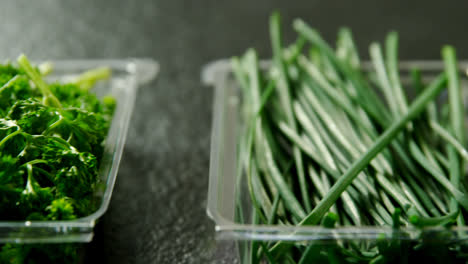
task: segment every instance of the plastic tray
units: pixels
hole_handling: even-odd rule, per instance
[[[157,75],[159,68],[158,64],[150,59],[129,59],[125,60],[79,60],[53,61],[54,71],[48,78],[57,80],[65,80],[90,69],[102,66],[109,67],[112,71],[112,76],[108,81],[99,83],[93,90],[99,97],[110,93],[117,99],[117,105],[107,137],[103,158],[99,172],[99,176],[106,188],[96,191],[95,196],[101,200],[98,209],[92,214],[78,219],[66,221],[0,221],[0,243],[52,243],[75,242],[90,242],[93,237],[93,229],[97,219],[103,215],[107,209],[110,201],[125,141],[130,119],[134,104],[138,86],[150,81]]]
[[[305,241],[335,239],[346,240],[375,240],[384,234],[390,236],[395,235],[395,231],[390,227],[360,226],[339,227],[331,229],[318,226],[255,225],[248,222],[237,221],[235,211],[237,201],[242,203],[244,219],[250,219],[252,205],[250,203],[247,186],[237,178],[236,168],[238,131],[242,124],[240,118],[240,106],[242,102],[239,92],[239,88],[231,70],[230,61],[225,59],[213,62],[204,67],[201,78],[203,83],[214,87],[214,97],[209,184],[207,207],[207,214],[215,221],[217,239],[243,240],[286,241]],[[411,68],[418,67],[421,71],[423,80],[430,80],[443,70],[443,63],[439,61],[404,61],[399,64],[402,82],[408,81]],[[424,230],[408,227],[400,229],[402,233],[410,234],[404,239],[417,239]],[[468,74],[468,61],[459,62],[459,69],[464,75]],[[454,232],[468,234],[468,227],[455,227],[448,232]],[[468,89],[468,81],[466,77],[460,79],[463,89]],[[431,230],[425,229],[424,232],[431,232],[448,231],[442,228]],[[370,63],[364,63],[363,68],[368,70],[372,67]],[[268,65],[269,61],[262,61],[259,66],[264,67]]]

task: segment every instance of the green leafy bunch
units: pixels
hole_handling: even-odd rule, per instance
[[[58,82],[46,83],[44,79],[45,73],[32,66],[25,55],[18,57],[18,67],[12,64],[0,65],[0,220],[70,220],[85,216],[97,209],[93,195],[99,183],[98,170],[103,153],[104,143],[116,103],[112,97],[106,97],[102,101],[89,91],[98,80],[106,78],[111,74],[107,68],[92,70],[79,76],[72,82],[63,84]],[[6,245],[0,253],[0,260],[9,263],[16,263],[11,255],[18,256],[14,251],[21,251],[25,261],[32,248],[23,246]],[[27,253],[23,249],[28,248]]]

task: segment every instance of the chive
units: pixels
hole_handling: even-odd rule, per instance
[[[391,212],[395,210],[395,208],[393,204],[390,200],[388,196],[382,191],[384,190],[380,190],[379,193],[379,197],[382,201],[385,207]]]
[[[277,214],[278,209],[280,202],[280,195],[278,194],[276,194],[274,199],[270,214],[269,215],[267,224],[272,225],[275,221]]]
[[[350,136],[342,134],[346,131],[348,134],[352,134],[352,129],[347,129],[343,127],[344,122],[338,119],[341,113],[337,113],[338,111],[335,107],[326,108],[310,89],[304,89],[304,98],[308,99],[314,107],[315,111],[320,118],[324,124],[327,124],[327,128],[338,142],[343,146],[346,151],[350,154],[352,158],[358,158],[361,154],[359,148],[364,152],[366,151],[367,147],[362,145],[359,141],[355,142],[350,141]],[[370,162],[375,169],[382,172],[386,170],[387,172],[392,173],[392,168],[385,159],[384,160],[382,155],[378,155],[376,159]]]
[[[392,223],[392,218],[391,216],[384,208],[380,203],[376,203],[375,206],[379,215],[384,220],[387,225],[391,223]]]
[[[373,219],[371,220],[375,221],[371,224],[373,225],[382,226],[386,225],[386,221],[375,209],[374,211],[374,206],[368,201],[365,202],[368,212]]]
[[[414,68],[411,71],[411,78],[412,84],[417,94],[419,94],[424,88],[420,69]],[[435,102],[431,102],[430,104],[429,102],[427,109],[427,113],[429,120],[433,121],[437,121],[438,117],[437,116],[437,107]]]
[[[231,59],[231,66],[234,74],[240,86],[243,90],[244,94],[248,94],[249,88],[249,86],[247,78],[245,75],[245,74],[241,65],[240,59],[236,57],[235,57]]]
[[[253,178],[256,179],[258,178],[257,170],[256,167],[252,161],[251,158],[253,135],[256,134],[256,126],[258,126],[257,115],[254,115],[251,119],[250,129],[249,133],[247,137],[246,148],[245,160],[247,176],[247,184],[252,203],[256,209],[257,213],[257,217],[261,220],[266,223],[267,221],[265,217],[261,212],[261,209],[258,201],[258,197],[265,196],[265,194],[261,195],[261,189],[260,184],[256,184],[254,188]],[[246,92],[248,87],[252,87],[251,89],[252,106],[254,109],[258,109],[257,112],[261,111],[261,109],[258,102],[260,101],[259,90],[259,80],[257,68],[257,62],[254,50],[247,51],[246,57],[249,61],[249,65],[250,67],[247,74],[249,76],[250,84],[249,86],[245,86]],[[240,69],[238,69],[238,79],[244,79],[240,74]],[[239,65],[239,63],[234,63],[235,65]]]
[[[320,144],[315,140],[318,138],[325,143],[333,161],[331,166],[336,168],[338,162],[342,162],[347,160],[348,153],[341,151],[340,147],[337,143],[326,130],[325,125],[320,119],[317,115],[310,107],[305,98],[300,98],[300,103],[295,105],[296,112],[306,113],[305,115],[301,115],[301,124],[304,125],[306,138],[317,144]],[[337,173],[336,171],[329,171],[326,166],[322,166],[328,173],[333,175]]]
[[[463,112],[464,112],[463,99],[462,91],[460,87],[457,65],[456,57],[454,48],[450,46],[444,46],[442,50],[442,56],[444,60],[447,78],[448,78],[448,89],[450,112],[450,119],[453,132],[456,138],[464,145],[465,132],[464,128],[465,124]]]
[[[288,137],[298,145],[304,153],[313,159],[319,164],[321,164],[321,167],[330,173],[334,173],[336,171],[328,165],[327,164],[318,154],[318,153],[314,147],[310,144],[309,144],[305,141],[290,128],[284,123],[280,123],[279,126],[280,130]]]
[[[264,143],[265,156],[267,164],[268,170],[271,174],[273,180],[278,190],[281,195],[286,207],[287,207],[296,218],[301,219],[305,217],[305,213],[302,207],[297,200],[291,190],[287,185],[285,181],[275,163],[271,149],[267,142],[264,140],[263,145]]]
[[[397,121],[378,138],[370,149],[358,160],[353,163],[353,164],[335,184],[327,195],[312,211],[306,218],[301,221],[301,225],[315,225],[345,189],[349,185],[362,169],[364,169],[375,156],[388,145],[395,136],[403,129],[405,125],[419,114],[430,100],[434,99],[443,88],[446,80],[445,76],[441,75],[431,84],[429,88],[420,95],[411,105],[407,113]]]
[[[459,81],[456,58],[454,47],[448,46],[444,46],[442,49],[442,54],[448,79],[448,91],[450,111],[450,120],[455,138],[464,144],[465,140],[465,123],[463,113],[464,112],[462,90],[461,92]],[[462,180],[463,181],[464,164],[457,154],[456,151],[452,146],[448,148],[450,171],[450,182],[457,188]],[[451,210],[455,211],[459,208],[454,197],[451,202]],[[457,220],[458,226],[464,226],[465,222],[461,213]]]
[[[372,131],[368,124],[364,123],[361,119],[357,114],[355,109],[351,105],[348,99],[336,91],[326,80],[317,68],[311,63],[303,56],[299,56],[299,63],[316,82],[322,87],[323,87],[323,91],[327,93],[330,99],[335,101],[333,102],[346,111],[354,121],[368,131]]]
[[[320,126],[316,126],[320,131],[322,138],[328,145],[333,153],[333,155],[337,156],[335,163],[341,164],[345,166],[349,166],[350,164],[345,157],[342,157],[342,153],[338,151],[338,148],[334,144],[332,140],[327,137],[327,135]],[[354,184],[365,196],[369,193],[374,194],[372,195],[377,196],[377,194],[373,188],[373,187],[369,185],[369,181],[364,180],[360,177],[358,177]],[[319,161],[319,165],[323,169],[335,179],[339,178],[339,170],[333,170],[326,166],[323,162],[321,164]],[[340,171],[344,171],[341,165],[340,167]],[[320,122],[314,122],[316,124]]]
[[[468,211],[468,199],[465,194],[452,184],[440,170],[429,162],[420,151],[414,144],[410,144],[410,148],[415,158],[420,164],[422,166],[445,188],[452,193],[454,199]],[[452,210],[453,212],[453,207]]]
[[[264,215],[262,214],[260,205],[258,204],[262,204],[264,207],[265,205],[266,201],[262,198],[259,202],[259,197],[263,196],[260,192],[262,191],[260,184],[254,184],[252,178],[258,179],[258,175],[257,173],[256,166],[251,162],[250,170],[247,171],[247,182],[248,188],[252,203],[254,207],[257,212],[257,215],[259,218],[263,223],[267,223],[268,221]]]
[[[450,167],[449,166],[449,162],[445,156],[439,151],[435,151],[434,154],[439,163],[446,168]]]
[[[387,74],[387,70],[386,70],[380,45],[377,43],[372,43],[370,46],[370,53],[378,78],[381,87],[394,118],[400,117],[400,113],[398,108],[397,101],[394,97],[395,93],[389,78]]]
[[[449,132],[437,123],[433,121],[429,122],[431,128],[442,138],[446,141],[453,146],[460,156],[467,161],[468,161],[468,152],[457,139],[452,136]]]
[[[348,192],[344,191],[341,198],[343,202],[343,210],[347,213],[354,224],[355,225],[361,225],[362,223],[361,216],[357,207],[355,203]],[[330,182],[326,174],[325,173],[321,173],[321,180],[324,185],[324,191],[327,192],[330,190],[330,186],[331,186]],[[337,211],[335,205],[333,205],[330,210],[333,212],[333,211]],[[352,191],[352,188],[348,188],[348,191]]]
[[[350,142],[347,141],[346,137],[336,124],[334,120],[327,112],[324,108],[319,100],[310,89],[304,89],[305,98],[309,99],[314,108],[317,115],[322,121],[323,123],[327,124],[327,128],[338,142],[354,157],[359,155],[359,153]]]
[[[405,207],[411,204],[409,200],[408,200],[403,192],[399,187],[392,184],[385,176],[381,174],[377,174],[377,180],[383,189],[394,199],[399,203],[401,207]]]
[[[303,103],[302,105],[308,113],[308,117],[311,117],[310,121],[315,124],[315,128],[319,134],[321,138],[327,145],[330,150],[330,154],[331,153],[337,158],[334,160],[334,164],[341,163],[346,166],[350,166],[350,162],[348,162],[348,158],[346,158],[334,141],[330,138],[328,133],[326,133],[324,128],[321,123],[306,103]],[[332,169],[323,162],[321,162],[319,157],[316,161],[328,174],[332,175],[335,179],[339,177],[338,171]],[[363,191],[368,191],[376,195],[376,192],[371,188],[366,188],[366,181],[362,181],[359,177],[355,183],[357,187]],[[301,97],[300,101],[304,100]]]
[[[433,215],[440,216],[440,214],[437,210],[431,199],[428,195],[415,180],[413,177],[408,177],[407,179],[410,185],[415,191],[422,203]]]
[[[314,185],[315,185],[317,192],[321,195],[319,196],[324,197],[326,194],[328,188],[325,188],[319,176],[315,170],[312,166],[309,166],[309,174]]]
[[[338,34],[337,49],[338,49],[336,53],[338,58],[343,58],[348,61],[350,65],[356,68],[358,68],[360,64],[360,61],[356,46],[353,40],[351,30],[348,28],[344,27],[339,29]],[[341,51],[340,53],[340,49],[341,47]]]
[[[451,222],[455,222],[459,214],[459,211],[455,211],[451,213],[443,216],[437,217],[427,218],[429,217],[422,217],[416,214],[409,217],[411,223],[416,226],[421,227],[434,226],[438,226],[445,225]]]
[[[401,181],[400,182],[400,186],[403,192],[414,207],[424,216],[428,216],[427,212],[425,210],[421,204],[416,196],[405,182]]]
[[[288,124],[295,130],[297,129],[292,110],[288,81],[285,65],[283,61],[280,28],[280,17],[279,13],[274,13],[270,18],[270,33],[272,42],[274,62],[279,71],[278,90],[279,95],[283,109],[285,112]],[[298,146],[293,146],[293,153],[296,165],[303,203],[308,212],[311,208],[310,201],[309,201],[307,189],[307,184],[305,178],[303,160]]]
[[[399,113],[401,115],[407,112],[407,100],[404,93],[400,82],[398,64],[398,53],[397,55],[398,47],[398,36],[397,32],[393,31],[387,35],[385,43],[386,53],[387,69],[389,78],[395,94],[396,101],[398,105]]]

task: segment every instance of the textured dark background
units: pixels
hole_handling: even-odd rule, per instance
[[[244,0],[232,1],[219,0],[91,1],[9,1],[1,0],[0,5],[0,58],[16,58],[22,51],[35,59],[103,58],[150,57],[160,61],[161,71],[158,79],[140,89],[121,165],[110,208],[96,229],[96,237],[89,249],[89,263],[236,263],[234,249],[227,244],[214,241],[213,225],[205,213],[209,158],[209,144],[211,121],[212,89],[200,85],[199,74],[202,66],[212,60],[239,54],[249,47],[256,47],[264,58],[270,54],[267,25],[268,15],[275,9],[280,10],[284,18],[286,40],[292,40],[294,36],[289,26],[293,17],[302,17],[321,31],[328,40],[333,40],[338,27],[344,25],[352,27],[362,55],[367,58],[366,48],[371,40],[382,40],[387,30],[394,29],[400,32],[400,56],[406,59],[438,59],[441,45],[447,43],[455,45],[461,58],[468,58],[467,1],[378,1],[374,0],[362,1],[307,0],[301,1]]]

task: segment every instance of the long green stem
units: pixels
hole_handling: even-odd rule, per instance
[[[305,213],[302,207],[289,187],[280,172],[275,163],[272,152],[270,147],[266,141],[264,141],[264,145],[265,155],[266,160],[268,169],[277,188],[281,195],[286,207],[289,208],[292,214],[299,219],[305,218]]]
[[[273,56],[275,64],[279,72],[278,89],[279,96],[289,125],[295,130],[298,129],[293,115],[291,102],[292,102],[289,90],[290,88],[288,83],[287,72],[283,59],[282,52],[280,25],[280,18],[279,13],[274,13],[270,18],[270,32],[273,50]],[[299,147],[295,145],[293,148],[293,153],[297,169],[303,203],[307,211],[311,210],[311,206],[307,190],[307,183],[305,179],[303,160]]]
[[[357,69],[360,65],[360,61],[356,46],[353,40],[351,31],[350,29],[345,27],[346,28],[341,28],[338,33],[338,38],[337,45],[338,49],[341,45],[343,51],[341,57],[343,57],[347,59],[350,65],[351,65]],[[340,57],[339,53],[340,53],[337,49],[337,57]]]
[[[453,146],[460,156],[467,161],[468,161],[468,152],[460,142],[455,138],[444,128],[437,123],[433,121],[430,121],[429,124],[432,129],[443,139]]]
[[[60,102],[50,90],[47,84],[42,78],[38,72],[38,71],[33,68],[30,63],[26,56],[23,54],[18,57],[17,61],[21,68],[28,76],[40,90],[44,98],[44,102],[46,105],[53,106],[58,108],[62,107]]]
[[[385,96],[390,109],[392,113],[394,118],[398,117],[400,116],[400,112],[398,108],[397,102],[394,98],[395,92],[389,79],[383,58],[381,47],[378,43],[372,43],[370,46],[370,53],[375,70],[377,74],[380,85]]]
[[[19,129],[9,134],[0,141],[0,148],[9,140],[14,137],[21,134],[23,132]]]
[[[455,50],[452,46],[444,46],[442,49],[442,55],[445,66],[445,70],[448,80],[448,90],[450,113],[451,128],[452,128],[455,138],[464,145],[465,140],[465,124],[463,112],[464,112],[462,93],[460,87]],[[450,167],[450,182],[456,187],[460,186],[460,182],[463,181],[464,163],[459,157],[453,147],[448,147]],[[454,198],[451,202],[451,211],[458,211],[458,205]],[[459,215],[458,222],[459,226],[465,226],[463,215]]]
[[[454,135],[462,144],[464,144],[465,138],[465,128],[463,99],[462,91],[460,87],[460,83],[458,75],[458,71],[456,57],[454,48],[450,46],[444,46],[442,50],[442,55],[444,60],[446,72],[448,80],[448,91],[450,111],[450,120]]]
[[[398,53],[397,55],[398,47],[398,36],[397,32],[393,31],[388,34],[385,42],[387,67],[388,75],[393,89],[398,106],[399,114],[401,115],[407,112],[407,100],[403,91],[400,80],[399,76],[398,59]]]

